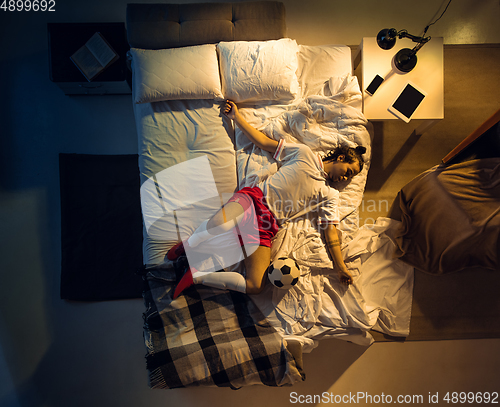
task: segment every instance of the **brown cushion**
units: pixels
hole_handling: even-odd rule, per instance
[[[448,166],[439,165],[421,174],[404,187],[399,193],[394,206],[400,210],[403,227],[396,239],[399,249],[396,254],[404,261],[421,270],[437,274],[442,274],[479,266],[485,268],[498,270],[500,266],[499,260],[500,246],[500,157],[478,160],[472,160]]]

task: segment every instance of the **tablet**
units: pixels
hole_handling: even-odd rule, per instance
[[[408,83],[388,109],[392,113],[407,123],[410,121],[412,116],[425,97],[427,95],[422,90],[417,88],[414,84]]]

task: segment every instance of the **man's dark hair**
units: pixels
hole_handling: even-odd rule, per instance
[[[366,151],[366,148],[362,146],[358,146],[354,148],[346,146],[342,146],[336,148],[328,153],[323,159],[323,161],[329,161],[336,160],[341,155],[345,155],[345,163],[352,163],[358,161],[361,172],[364,164],[364,160],[362,156]]]

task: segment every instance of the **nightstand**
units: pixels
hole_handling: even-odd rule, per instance
[[[411,119],[421,119],[426,120],[416,130],[416,134],[421,134],[432,125],[444,118],[444,91],[443,56],[443,38],[433,38],[419,50],[417,54],[418,62],[414,69],[407,73],[400,72],[394,65],[393,57],[401,48],[412,48],[415,44],[408,39],[399,39],[391,50],[384,50],[379,47],[375,37],[367,37],[362,40],[354,60],[354,67],[356,74],[360,77],[363,96],[363,113],[368,120],[390,120],[398,118],[387,110],[409,81],[424,91],[427,95],[414,113]],[[366,88],[377,74],[385,78],[382,84],[372,96],[366,92]]]
[[[126,53],[129,49],[124,23],[48,23],[49,67],[50,79],[62,89],[66,95],[93,95],[116,94],[131,94],[131,73],[127,67]],[[113,63],[97,76],[93,81],[89,82],[70,59],[71,55],[88,41],[95,32],[100,32],[119,55],[119,59]]]

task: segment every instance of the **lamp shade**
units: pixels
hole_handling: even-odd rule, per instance
[[[397,34],[397,30],[393,28],[389,29],[388,30],[387,28],[380,31],[377,36],[377,43],[379,47],[385,50],[389,50],[389,49],[393,48],[396,42]]]
[[[417,65],[417,60],[416,51],[408,48],[403,48],[395,55],[394,59],[394,63],[397,68],[398,69],[403,72],[409,72]]]

